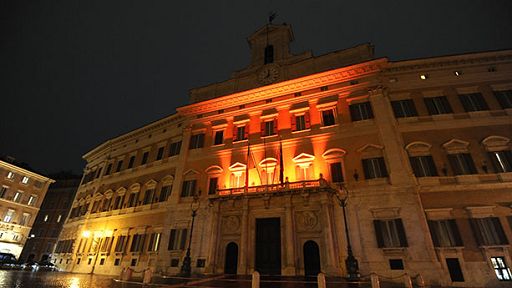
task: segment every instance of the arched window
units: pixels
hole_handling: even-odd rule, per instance
[[[260,161],[259,165],[261,169],[261,177],[262,185],[269,185],[273,184],[278,181],[279,181],[279,179],[275,179],[276,177],[275,169],[278,163],[277,159],[273,158],[267,158]]]
[[[505,137],[499,136],[489,136],[482,141],[482,145],[484,145],[490,159],[495,172],[498,173],[508,172],[512,172],[512,150],[511,143],[510,139]]]
[[[213,195],[217,193],[217,189],[219,188],[219,179],[222,174],[223,170],[220,166],[216,165],[213,165],[209,167],[204,171],[208,174],[208,185],[207,192],[208,190],[208,195]]]
[[[322,156],[325,160],[329,166],[329,174],[331,182],[335,183],[339,183],[344,182],[344,171],[343,173],[344,168],[343,161],[346,151],[342,149],[338,148],[329,149],[322,154]]]
[[[265,47],[264,54],[264,64],[269,64],[274,62],[274,49],[273,45],[268,45]]]
[[[312,164],[315,158],[315,156],[305,153],[301,153],[292,159],[293,161],[296,165],[296,179],[300,181],[306,180],[310,180],[315,178]]]
[[[231,172],[230,181],[230,187],[233,188],[240,188],[245,186],[245,181],[246,165],[239,162],[235,163],[229,167],[229,171]]]

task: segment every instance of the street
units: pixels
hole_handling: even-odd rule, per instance
[[[116,287],[113,283],[112,278],[107,276],[80,274],[75,274],[60,272],[41,272],[19,271],[0,270],[0,288],[82,288],[110,288]]]

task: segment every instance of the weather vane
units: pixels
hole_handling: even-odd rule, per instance
[[[276,17],[277,16],[276,12],[271,11],[269,14],[268,21],[269,24],[272,24],[272,22]]]

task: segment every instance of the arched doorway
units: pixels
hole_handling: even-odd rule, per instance
[[[226,274],[237,274],[238,256],[238,246],[235,242],[230,242],[226,247],[225,261],[224,272]]]
[[[303,247],[304,265],[305,276],[317,276],[321,272],[320,259],[319,249],[318,244],[314,241],[310,240],[305,242]]]

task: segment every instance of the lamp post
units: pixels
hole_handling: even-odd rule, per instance
[[[191,259],[190,254],[192,238],[194,226],[194,221],[200,204],[198,195],[194,194],[192,204],[191,202],[192,219],[189,238],[188,246],[187,248],[186,255],[184,258],[183,263],[181,269],[181,276],[186,277],[190,277],[191,275]]]
[[[342,207],[343,213],[344,222],[346,239],[347,243],[347,256],[345,262],[346,267],[348,276],[348,280],[352,282],[359,281],[360,277],[359,269],[357,260],[354,256],[352,250],[348,225],[346,213],[346,209],[348,197],[348,189],[344,188],[342,184],[339,185],[340,189],[346,192],[345,198],[336,191],[335,195],[340,206]]]

